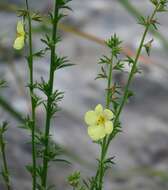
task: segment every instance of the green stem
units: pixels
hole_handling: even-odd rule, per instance
[[[131,70],[127,83],[124,91],[124,95],[119,108],[116,115],[114,122],[114,127],[117,125],[119,117],[120,117],[121,111],[122,111],[125,104],[126,103],[129,90],[129,87],[131,83],[133,77],[135,73],[136,65],[137,67],[138,60],[140,56],[144,43],[147,33],[150,27],[150,25],[149,23],[146,27],[142,37],[142,39],[139,46],[135,59],[134,63]],[[113,133],[109,136],[108,140],[106,137],[103,141],[101,154],[101,158],[99,168],[99,189],[97,190],[102,190],[103,180],[104,174],[104,170],[103,163],[107,153],[109,145],[113,137],[114,133]],[[110,105],[110,92],[112,77],[112,62],[109,69],[108,84],[108,92],[106,98],[106,108],[109,109]],[[157,11],[157,8],[159,7],[156,7],[150,19],[151,20],[153,19]],[[113,63],[113,55],[112,57],[112,61]]]
[[[123,7],[127,9],[127,11],[130,11],[128,12],[134,16],[134,17],[139,18],[143,16],[140,11],[139,11],[132,5],[130,1],[126,0],[119,0],[119,3],[123,5]],[[162,34],[151,27],[149,29],[152,34],[157,38],[160,40],[163,45],[163,46],[167,51],[168,49],[168,42],[167,40]]]
[[[120,115],[127,100],[129,89],[131,83],[134,76],[138,61],[144,44],[145,39],[150,27],[150,24],[151,23],[147,24],[144,32],[138,49],[136,55],[135,60],[134,62],[129,76],[128,79],[126,86],[125,86],[123,98],[120,105],[115,117],[114,124],[114,128],[117,125]],[[111,141],[115,134],[113,132],[109,137],[106,145],[106,149],[105,151],[107,152],[108,147]],[[158,7],[156,7],[149,20],[153,20],[154,17],[157,12]]]
[[[1,134],[0,137],[0,144],[2,157],[3,167],[3,176],[7,190],[11,190],[9,176],[9,172],[7,162],[5,148],[5,143],[3,138],[3,134]]]
[[[100,148],[102,148],[101,151],[100,162],[98,172],[98,178],[99,176],[98,181],[99,179],[98,186],[98,190],[102,190],[103,183],[104,171],[104,162],[106,155],[105,151],[104,153],[106,142],[106,138],[103,139],[102,147]]]
[[[35,127],[36,123],[35,119],[36,117],[35,112],[35,108],[33,96],[32,96],[34,92],[34,86],[33,88],[34,83],[33,74],[33,54],[32,37],[32,22],[29,8],[28,4],[28,0],[26,0],[26,5],[28,13],[28,23],[29,29],[28,33],[29,37],[29,61],[28,59],[29,68],[30,88],[31,104],[32,113],[31,117],[32,121],[31,131],[32,145],[32,157],[33,167],[32,176],[33,180],[32,185],[32,189],[35,190],[36,188],[36,155],[35,138]]]
[[[50,74],[48,83],[49,85],[49,91],[47,99],[47,108],[46,112],[47,116],[46,117],[45,134],[45,148],[43,158],[43,165],[42,182],[42,186],[45,190],[46,188],[47,177],[48,169],[48,154],[49,138],[50,126],[52,114],[51,112],[52,108],[52,96],[51,98],[53,91],[54,75],[55,71],[54,66],[55,56],[56,42],[57,32],[57,28],[58,24],[57,20],[59,12],[59,9],[57,5],[57,0],[55,1],[54,18],[52,33],[52,40],[50,64]]]
[[[104,161],[106,157],[106,150],[105,152],[107,138],[104,138],[102,144],[101,148],[102,148],[101,152],[100,161],[98,172],[99,180],[99,190],[102,190],[103,183],[104,171]],[[109,68],[108,82],[107,87],[106,102],[106,109],[109,109],[110,108],[110,104],[111,90],[112,78],[113,62],[113,55],[112,53],[111,62]]]
[[[111,88],[112,76],[113,62],[113,56],[112,54],[111,62],[109,70],[108,81],[107,90],[106,103],[106,107],[108,110],[110,106],[110,102]]]

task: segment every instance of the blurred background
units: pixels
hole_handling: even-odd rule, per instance
[[[146,0],[73,0],[70,4],[74,12],[68,12],[68,17],[63,21],[59,31],[63,40],[57,51],[62,55],[67,55],[73,64],[77,64],[74,67],[57,72],[55,79],[55,88],[65,91],[65,96],[64,100],[61,104],[62,110],[52,122],[52,134],[55,141],[62,146],[65,151],[66,156],[73,164],[70,166],[54,163],[50,169],[50,173],[49,182],[55,184],[58,190],[66,189],[70,189],[66,180],[66,177],[75,170],[80,170],[84,177],[93,175],[95,174],[96,164],[95,160],[98,156],[98,149],[97,145],[92,143],[90,138],[88,137],[86,127],[83,120],[84,113],[99,103],[104,104],[104,93],[105,83],[100,80],[96,81],[94,80],[100,68],[97,63],[102,55],[108,52],[104,44],[103,40],[109,38],[112,34],[117,33],[124,42],[123,54],[134,55],[143,31],[143,27],[137,24],[137,18],[142,14],[148,15],[152,9],[152,5]],[[112,142],[109,154],[115,157],[115,164],[111,170],[107,173],[107,177],[105,183],[105,190],[164,190],[168,188],[168,86],[168,14],[157,15],[161,24],[159,32],[154,33],[151,30],[147,40],[154,38],[153,47],[150,58],[144,53],[140,60],[141,75],[138,75],[132,85],[135,95],[127,105],[122,115],[123,132]],[[30,108],[30,102],[27,90],[25,87],[28,81],[27,72],[27,65],[24,56],[25,52],[17,52],[12,49],[13,42],[16,34],[16,24],[18,19],[16,16],[16,10],[25,6],[23,0],[0,0],[0,77],[7,81],[8,87],[0,92],[0,116],[1,120],[7,120],[11,123],[7,136],[8,145],[7,150],[9,165],[11,171],[13,190],[31,190],[31,179],[24,167],[27,164],[31,162],[31,149],[28,143],[29,137],[25,131],[18,128],[22,122],[21,117],[29,112]],[[49,57],[35,60],[35,77],[38,81],[41,76],[48,79]],[[40,12],[46,16],[52,6],[52,0],[29,0],[32,9]],[[42,45],[40,39],[48,28],[44,25],[34,25],[34,39],[33,41],[34,49],[38,50]],[[44,113],[42,109],[37,109],[38,125],[43,128],[44,118]],[[121,81],[126,83],[127,74],[114,76]],[[0,189],[4,189],[1,179],[0,184]]]

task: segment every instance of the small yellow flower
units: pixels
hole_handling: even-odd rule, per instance
[[[14,42],[13,48],[17,50],[21,50],[24,46],[25,42],[25,35],[24,26],[22,21],[18,21],[17,25],[17,29],[16,40]]]
[[[112,120],[114,116],[112,111],[108,109],[104,109],[103,111],[103,106],[99,104],[98,104],[95,109],[96,110],[91,110],[87,112],[86,111],[85,117],[85,121],[88,126],[88,133],[92,140],[97,141],[104,138],[107,135],[111,134],[113,130],[113,122],[110,120]]]

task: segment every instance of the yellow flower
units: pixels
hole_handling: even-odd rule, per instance
[[[113,115],[114,116],[112,111],[108,109],[104,109],[103,111],[103,106],[99,104],[98,104],[95,109],[96,110],[91,110],[87,112],[86,111],[85,117],[85,121],[88,126],[88,134],[91,138],[92,140],[97,141],[104,138],[107,135],[111,134],[113,130],[113,122],[111,120],[113,119]]]
[[[24,26],[22,21],[18,21],[17,25],[17,29],[16,40],[14,42],[13,48],[17,50],[21,50],[24,46],[25,40],[25,35]]]

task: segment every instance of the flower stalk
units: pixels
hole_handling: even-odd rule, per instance
[[[45,34],[45,38],[40,39],[47,47],[41,49],[37,52],[33,53],[32,40],[32,21],[42,22],[41,17],[38,13],[31,13],[29,9],[28,0],[26,0],[26,10],[20,10],[20,14],[24,19],[24,21],[26,17],[28,21],[28,34],[29,50],[29,54],[27,58],[29,69],[29,82],[28,86],[30,91],[32,112],[31,116],[25,119],[25,124],[21,127],[31,132],[32,156],[32,165],[26,165],[27,170],[31,173],[33,181],[32,186],[32,190],[41,189],[45,190],[49,188],[47,185],[48,170],[49,162],[53,161],[56,162],[63,162],[70,163],[67,161],[56,157],[61,155],[60,147],[59,147],[52,141],[50,133],[51,120],[55,113],[59,110],[58,106],[58,102],[62,100],[63,96],[63,92],[58,91],[53,89],[54,83],[55,71],[65,67],[72,66],[66,58],[67,57],[58,57],[55,51],[56,50],[56,46],[60,39],[57,34],[57,27],[59,20],[65,16],[61,13],[59,13],[59,9],[70,9],[66,4],[70,0],[55,0],[55,4],[53,14],[51,13],[49,14],[50,18],[50,24],[52,24],[52,35]],[[49,78],[47,82],[41,76],[41,82],[34,82],[33,67],[34,57],[43,57],[48,50],[50,53],[50,67]],[[45,123],[45,127],[44,131],[36,128],[36,106],[43,105],[46,111]],[[15,49],[21,49],[23,42],[17,35],[14,45]],[[45,99],[35,94],[35,90],[39,90],[45,94],[47,98]],[[24,28],[21,26],[22,31],[24,32]]]
[[[31,138],[32,144],[31,142],[32,148],[32,183],[32,189],[35,190],[36,190],[36,181],[37,183],[36,176],[36,145],[35,141],[36,121],[36,115],[35,110],[36,108],[34,96],[34,83],[33,66],[33,54],[32,37],[32,20],[29,8],[28,0],[26,0],[27,15],[28,23],[28,35],[29,51],[29,55],[27,61],[28,59],[29,73],[29,87],[31,99],[31,112],[32,110],[31,117]]]
[[[102,190],[103,188],[104,179],[105,172],[113,163],[113,157],[107,158],[107,153],[111,142],[116,135],[118,133],[121,131],[120,120],[120,116],[123,109],[127,101],[132,94],[129,88],[132,81],[135,75],[138,71],[137,64],[143,48],[144,47],[149,57],[150,47],[151,49],[151,43],[153,40],[149,41],[150,45],[147,49],[145,46],[145,40],[149,30],[152,26],[156,31],[158,23],[155,17],[157,12],[163,12],[166,10],[167,0],[161,0],[159,1],[151,0],[151,2],[155,7],[150,17],[144,18],[146,17],[140,17],[140,24],[145,27],[135,58],[130,57],[126,60],[122,60],[118,59],[118,55],[121,51],[120,45],[121,41],[114,35],[110,40],[106,42],[107,46],[111,49],[111,57],[103,56],[100,61],[100,64],[104,64],[108,65],[107,70],[103,65],[101,68],[101,72],[96,79],[103,78],[107,79],[107,84],[106,105],[106,109],[110,110],[115,114],[114,119],[112,118],[113,125],[114,127],[112,131],[109,135],[102,138],[99,133],[100,140],[96,142],[100,145],[101,149],[100,159],[98,161],[98,168],[95,177],[90,179],[90,190]],[[131,66],[131,70],[129,74],[127,82],[124,89],[123,93],[117,89],[121,89],[121,86],[117,86],[116,84],[112,84],[112,76],[113,70],[123,71],[124,65],[126,62]],[[92,117],[89,122],[94,124],[95,118],[92,112]],[[85,121],[88,125],[88,121],[86,119],[87,112],[85,116]],[[116,62],[114,64],[114,57]],[[110,73],[107,75],[107,71]],[[111,104],[114,106],[111,108]],[[93,133],[91,137],[95,135]],[[101,127],[99,124],[99,129]],[[90,112],[90,118],[91,114]],[[97,131],[94,132],[97,133]]]
[[[106,146],[107,138],[106,136],[103,140],[101,148],[101,153],[99,166],[98,173],[99,179],[98,177],[99,182],[98,186],[100,190],[102,189],[103,184],[104,168],[103,163],[104,165],[104,161],[106,158],[106,154],[105,150]],[[111,98],[111,94],[112,78],[113,62],[113,61],[114,56],[112,52],[111,57],[111,61],[109,67],[108,82],[107,87],[106,102],[106,109],[110,109]]]
[[[114,126],[116,126],[118,122],[120,115],[126,102],[128,98],[129,88],[133,78],[136,73],[137,64],[144,45],[145,39],[149,30],[149,29],[152,24],[154,18],[158,10],[158,8],[160,5],[159,3],[155,8],[151,16],[146,23],[145,29],[141,39],[139,47],[136,54],[135,59],[133,62],[133,65],[130,73],[124,90],[124,94],[120,105],[115,117],[114,124]],[[107,143],[106,148],[107,150],[110,143],[113,138],[114,133],[112,133],[109,137]]]
[[[42,186],[45,190],[46,186],[48,169],[48,161],[49,163],[48,156],[48,150],[49,140],[50,126],[52,115],[52,101],[53,87],[55,71],[55,61],[56,57],[55,52],[56,48],[57,36],[57,29],[58,21],[59,7],[57,3],[57,0],[55,0],[54,16],[53,20],[52,37],[51,51],[50,60],[50,72],[48,84],[49,88],[47,98],[46,116],[45,133],[45,137],[44,135],[45,141],[45,148],[43,158],[43,162],[42,179]]]
[[[0,151],[2,158],[2,171],[1,173],[4,180],[5,184],[7,190],[11,190],[10,180],[9,175],[9,171],[7,162],[6,153],[6,145],[4,137],[4,134],[7,130],[7,124],[5,121],[0,128]]]
[[[120,105],[118,110],[116,113],[114,121],[114,128],[115,130],[116,125],[118,125],[120,115],[126,102],[128,98],[129,92],[129,88],[133,78],[136,73],[137,64],[141,53],[144,46],[144,44],[147,34],[156,14],[160,5],[159,2],[158,4],[155,8],[152,14],[146,23],[145,29],[141,40],[140,43],[139,47],[136,54],[135,59],[133,62],[132,68],[130,73],[124,90],[124,94]],[[109,136],[106,142],[106,138],[104,139],[102,149],[101,157],[101,161],[100,163],[102,163],[105,158],[111,141],[114,137],[116,133],[114,129],[113,131]],[[103,180],[103,169],[102,164],[101,164],[100,169],[99,186],[99,190],[102,190]],[[108,81],[111,81],[112,80],[111,76],[112,70],[110,66]],[[107,98],[107,107],[109,110],[109,105],[111,100],[109,99],[111,98]],[[111,84],[108,82],[108,88],[109,88]],[[109,91],[107,94],[107,97],[109,97]]]

